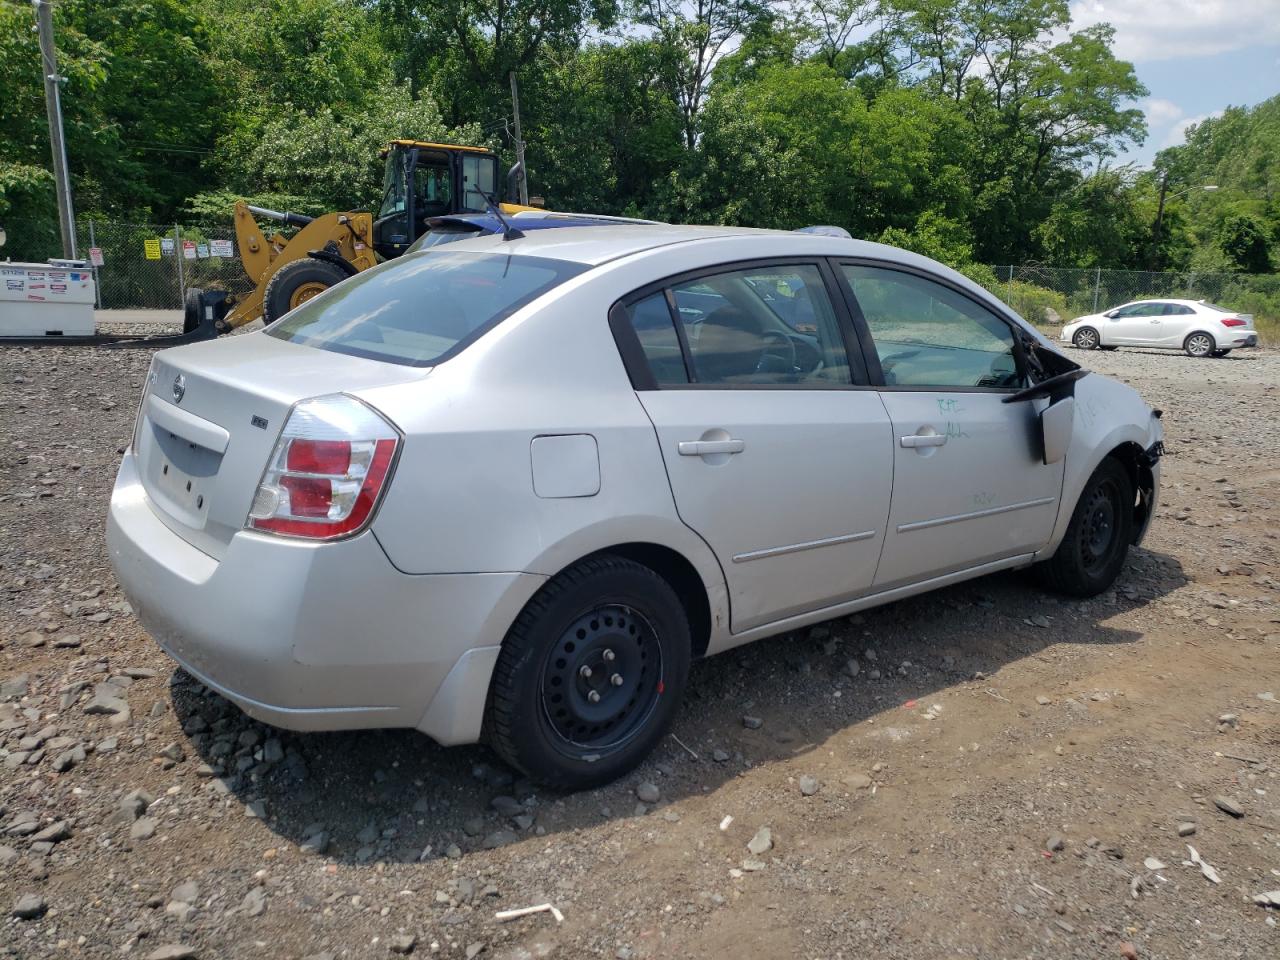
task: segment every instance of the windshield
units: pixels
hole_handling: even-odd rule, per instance
[[[406,205],[404,187],[406,180],[405,174],[406,152],[400,149],[392,149],[388,155],[384,173],[383,195],[378,217],[379,219],[403,212]]]
[[[588,268],[582,264],[537,257],[431,251],[406,256],[350,278],[294,310],[266,330],[269,335],[300,344],[398,364],[424,367],[448,358],[526,304]]]

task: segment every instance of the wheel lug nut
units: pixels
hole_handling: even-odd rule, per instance
[[[595,690],[588,691],[588,700],[592,703],[597,703],[601,700],[599,692]]]
[[[615,673],[611,676],[610,681],[613,686],[621,686],[624,681],[623,677],[619,673]]]
[[[592,675],[592,671],[589,665],[584,664],[579,671],[580,676],[585,679],[589,679]]]
[[[615,653],[610,649],[606,649],[602,652],[603,659],[607,662],[612,662],[616,657]]]

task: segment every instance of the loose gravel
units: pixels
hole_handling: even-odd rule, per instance
[[[1264,957],[1280,953],[1279,909],[1256,897],[1280,887],[1280,607],[1277,603],[1280,469],[1280,352],[1254,351],[1210,361],[1149,352],[1071,353],[1094,369],[1129,381],[1165,413],[1168,442],[1161,507],[1145,546],[1134,551],[1117,588],[1085,603],[1045,595],[1023,574],[998,575],[754,645],[699,664],[673,733],[636,774],[601,790],[556,796],[516,776],[483,747],[445,749],[410,731],[298,735],[260,725],[174,667],[139,627],[109,570],[103,539],[105,506],[149,362],[148,351],[0,347],[0,906],[0,956],[184,958],[500,958],[801,957]],[[542,911],[499,922],[496,912],[550,903],[561,913]]]

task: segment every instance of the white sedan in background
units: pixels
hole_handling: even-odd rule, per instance
[[[1192,357],[1225,356],[1233,349],[1257,346],[1258,338],[1252,323],[1253,317],[1204,301],[1166,299],[1133,301],[1103,313],[1081,317],[1063,327],[1060,339],[1082,349],[1113,349],[1119,346],[1182,350]]]

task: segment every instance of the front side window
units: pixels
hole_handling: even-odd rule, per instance
[[[398,149],[390,152],[384,173],[383,196],[378,215],[380,219],[403,212],[406,206],[405,184],[406,174],[406,152]]]
[[[631,306],[629,316],[658,384],[760,385],[834,386],[851,384],[848,360],[838,322],[818,266],[808,264],[751,268],[711,275],[671,285],[670,294],[680,327],[675,337],[669,310],[664,324],[659,317],[668,304],[665,293],[656,294]],[[673,346],[688,351],[672,354]]]
[[[886,386],[955,387],[1015,387],[1023,385],[1016,360],[1014,334],[1005,322],[975,302],[944,285],[913,274],[880,267],[845,265],[841,267],[869,327]]]
[[[540,296],[587,269],[584,265],[545,258],[503,255],[428,251],[404,257],[346,280],[294,310],[266,330],[270,336],[314,347],[404,365],[423,366],[437,362]]]

